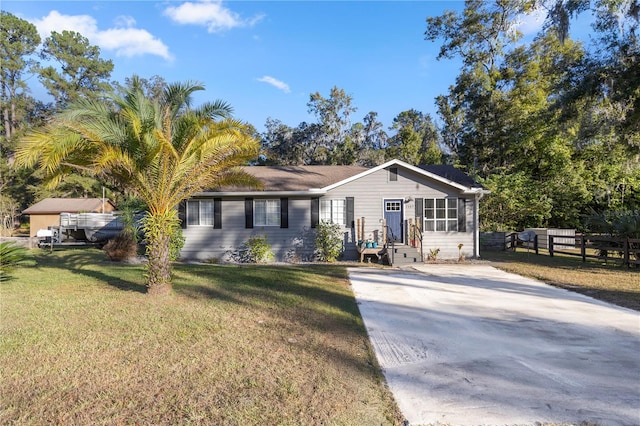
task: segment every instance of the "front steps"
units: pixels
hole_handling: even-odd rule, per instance
[[[396,244],[393,248],[389,245],[389,255],[388,262],[394,266],[408,266],[417,264],[421,264],[422,262],[418,248],[413,247],[406,245],[400,244]],[[393,254],[390,253],[393,249]]]

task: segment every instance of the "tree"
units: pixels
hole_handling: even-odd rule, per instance
[[[111,85],[117,91],[123,92],[128,88],[132,88],[136,86],[140,86],[146,96],[152,99],[157,100],[161,99],[164,91],[167,87],[167,83],[164,78],[158,75],[155,75],[148,79],[135,75],[131,77],[125,77],[123,85],[118,82],[112,82]]]
[[[27,88],[23,75],[31,64],[28,58],[35,50],[40,43],[40,38],[34,25],[7,12],[0,10],[0,58],[0,76],[2,115],[4,134],[7,140],[11,138],[20,122],[21,115],[17,110],[17,103],[26,95]]]
[[[320,130],[321,131],[313,135],[319,139],[314,143],[327,152],[327,159],[330,164],[351,164],[354,162],[353,153],[358,147],[353,146],[353,140],[348,138],[351,125],[350,117],[351,113],[355,112],[356,108],[351,105],[352,101],[352,97],[346,94],[344,90],[335,86],[331,89],[329,98],[325,98],[318,92],[311,94],[310,99],[307,105],[309,113],[313,113],[317,117]]]
[[[76,32],[66,30],[61,33],[53,31],[50,37],[45,38],[40,54],[42,59],[59,63],[59,69],[51,65],[46,67],[40,66],[37,69],[40,81],[54,98],[57,106],[62,108],[75,101],[82,98],[89,98],[110,89],[108,79],[113,69],[113,61],[101,59],[99,47],[90,45],[88,39]]]
[[[266,131],[261,137],[262,153],[265,164],[274,165],[302,165],[304,154],[304,144],[300,142],[296,129],[291,128],[280,121],[268,118],[265,125]]]
[[[96,175],[118,182],[133,196],[139,197],[149,208],[143,224],[147,245],[148,265],[146,277],[148,294],[165,294],[171,292],[171,273],[169,244],[172,233],[179,225],[177,205],[199,191],[227,184],[258,186],[259,182],[236,167],[246,163],[258,154],[258,143],[247,133],[247,126],[231,117],[232,107],[221,101],[204,104],[196,109],[191,107],[191,94],[204,88],[195,83],[175,83],[167,86],[159,101],[146,97],[141,86],[136,84],[119,94],[110,93],[108,102],[82,98],[57,115],[45,128],[31,132],[22,139],[17,155],[18,164],[29,167],[34,165],[46,172],[49,184],[55,185],[64,176],[79,170],[91,170]]]
[[[382,123],[378,121],[376,112],[370,111],[364,118],[362,123],[359,122],[352,125],[349,133],[353,141],[354,146],[360,147],[357,154],[356,164],[369,167],[375,166],[383,163],[385,159],[384,156],[384,150],[387,146],[388,136]]]
[[[397,130],[397,134],[390,139],[386,154],[387,158],[396,158],[411,164],[441,164],[443,159],[443,153],[439,146],[439,137],[438,132],[430,116],[419,111],[413,109],[404,111],[394,118],[391,128]]]

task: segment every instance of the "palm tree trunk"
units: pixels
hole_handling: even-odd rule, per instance
[[[164,214],[149,216],[145,219],[145,231],[147,242],[147,254],[148,258],[146,284],[148,294],[157,296],[170,294],[172,290],[171,279],[171,268],[170,251],[169,246],[171,235],[175,226],[175,212],[171,212],[174,214]]]

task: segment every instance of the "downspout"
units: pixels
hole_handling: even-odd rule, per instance
[[[476,194],[474,198],[475,199],[474,214],[474,254],[476,259],[479,259],[479,204],[480,194]]]
[[[480,199],[484,196],[484,192],[477,192],[475,195],[474,218],[474,250],[475,258],[478,259],[480,258],[480,238],[479,233],[480,235],[479,228],[479,203]]]

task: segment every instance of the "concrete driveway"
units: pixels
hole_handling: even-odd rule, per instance
[[[640,313],[618,307],[516,275],[503,272],[487,265],[420,265],[419,271],[364,268],[349,268],[349,276],[365,324],[388,383],[403,413],[410,424],[491,425],[533,424],[537,422],[576,423],[587,421],[602,425],[640,425]]]

